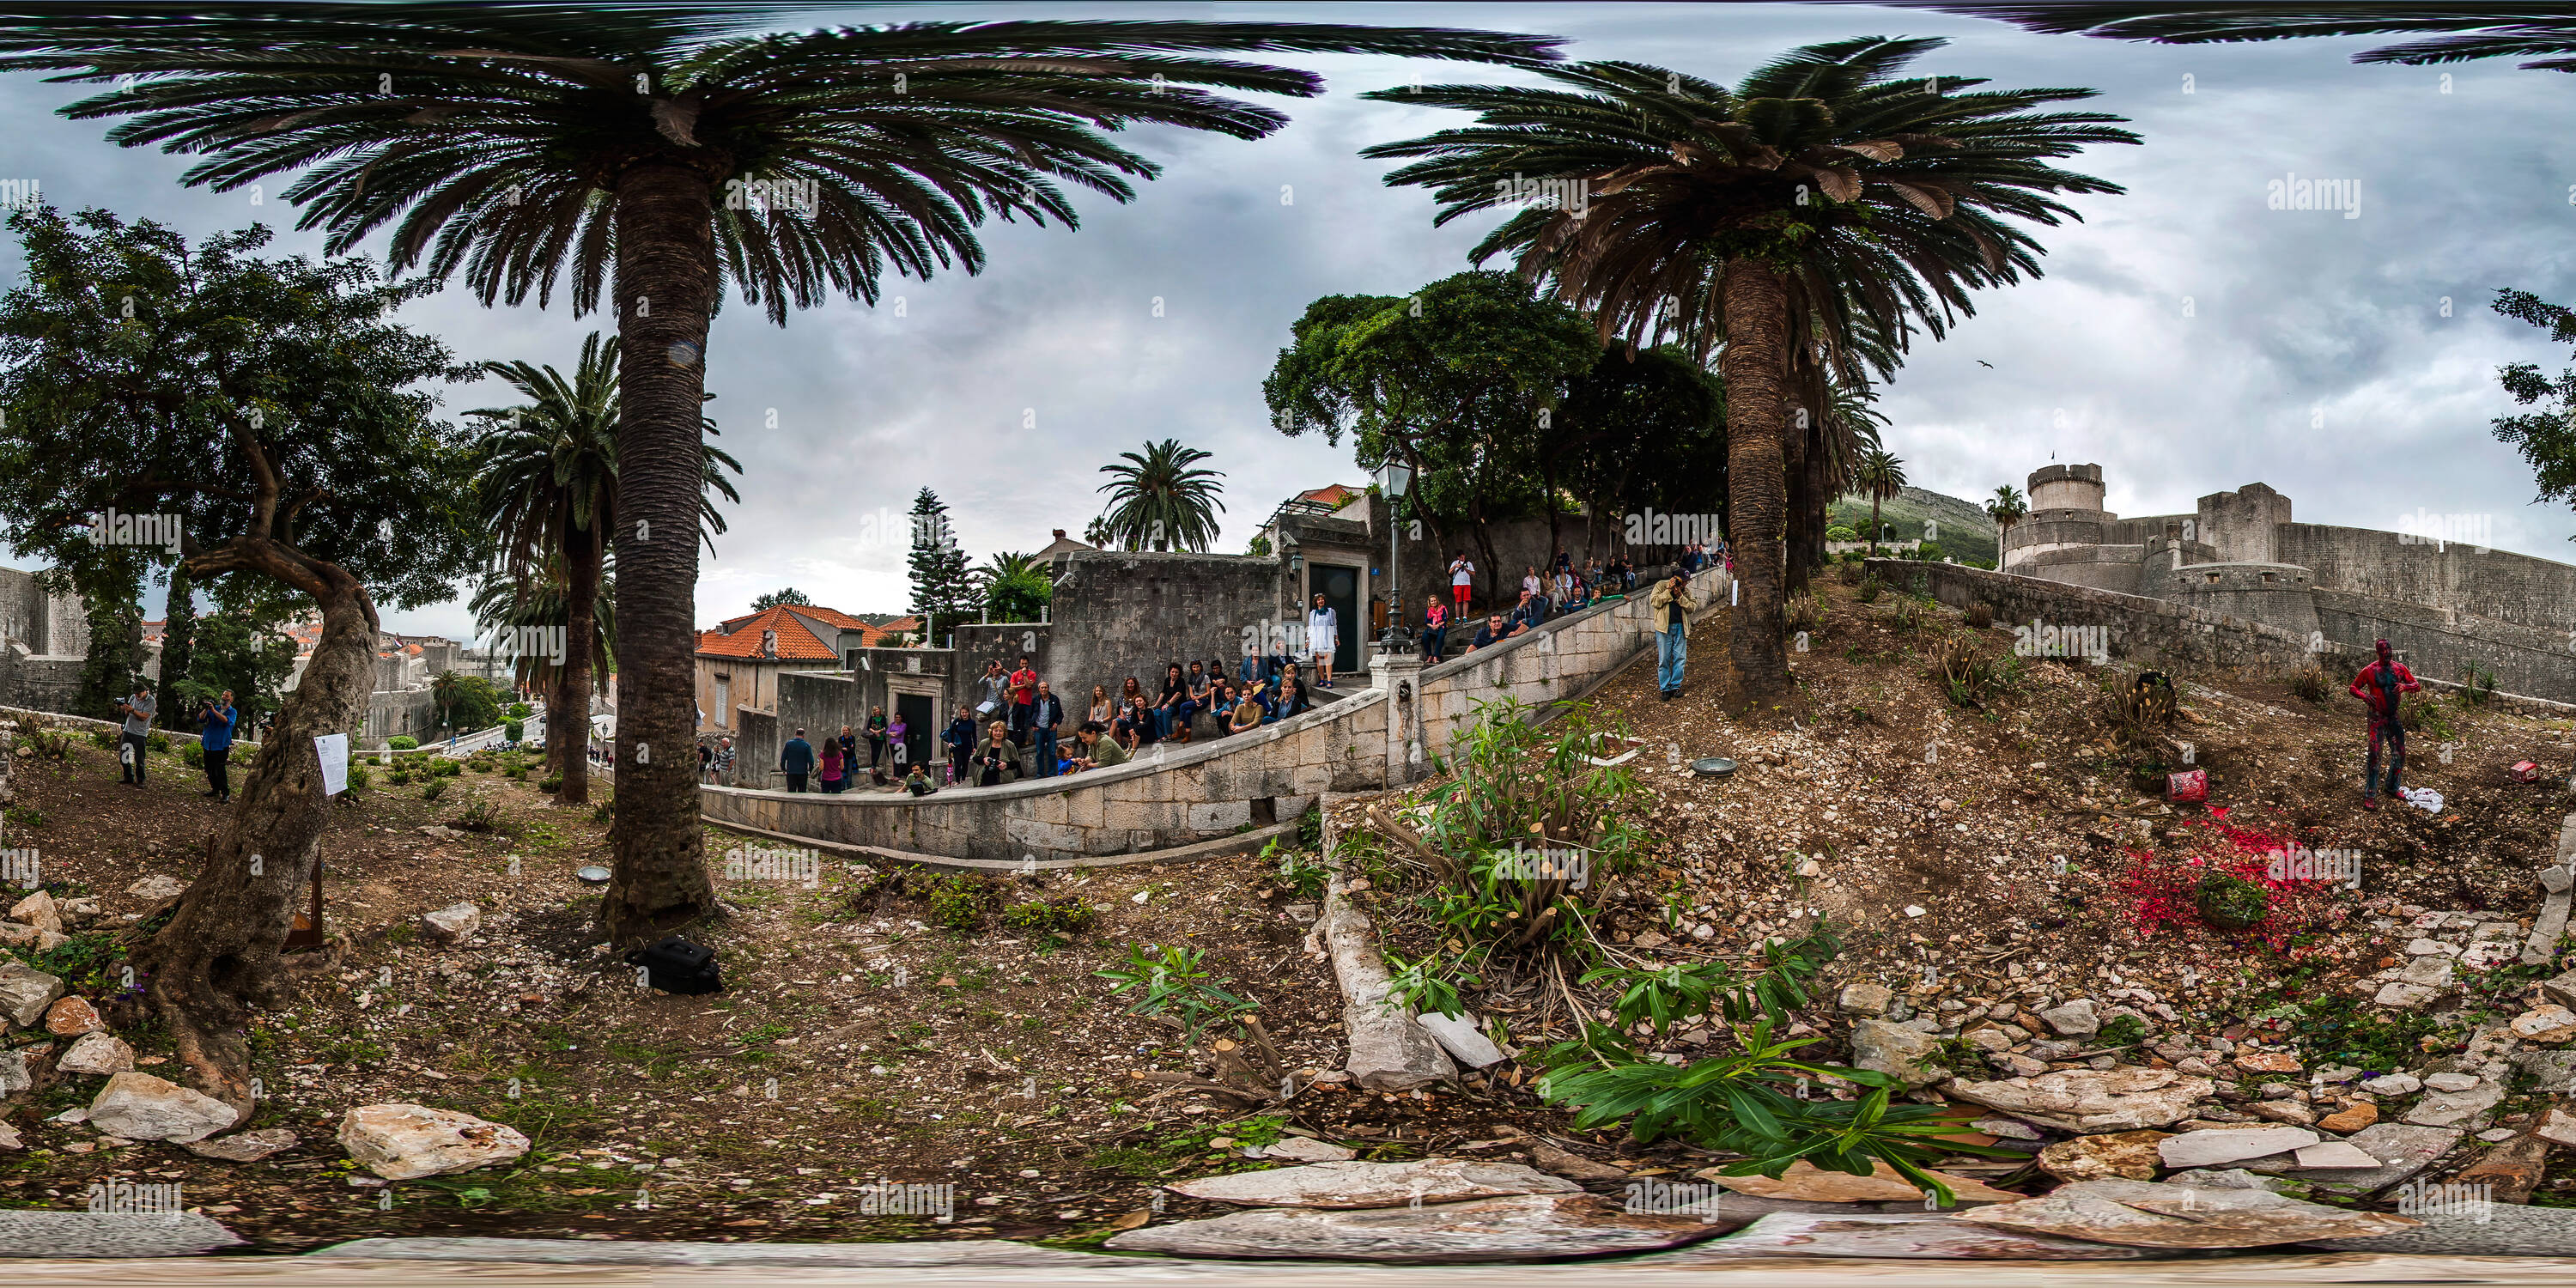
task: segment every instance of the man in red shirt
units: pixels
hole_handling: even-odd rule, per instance
[[[1027,655],[1020,655],[1017,668],[1010,675],[1008,681],[1012,704],[1008,728],[1015,744],[1025,748],[1033,722],[1035,694],[1038,678]]]
[[[2376,640],[2377,660],[2359,673],[2348,688],[2349,693],[2364,700],[2368,711],[2368,756],[2363,807],[2371,811],[2378,808],[2379,769],[2383,736],[2387,741],[2389,754],[2386,784],[2389,797],[2400,800],[2399,778],[2405,754],[2405,731],[2399,719],[2400,695],[2421,690],[2421,685],[2406,667],[2394,661],[2390,644],[2383,638]]]

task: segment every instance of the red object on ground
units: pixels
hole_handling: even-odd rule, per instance
[[[2203,768],[2171,773],[2168,778],[2168,800],[2177,803],[2189,803],[2206,801],[2208,793],[2206,772]]]
[[[2534,762],[2526,760],[2512,765],[2509,771],[2512,780],[2519,782],[2535,782],[2539,780],[2540,774],[2539,766]]]

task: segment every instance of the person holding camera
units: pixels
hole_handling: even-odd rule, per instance
[[[232,691],[225,689],[218,698],[202,704],[198,714],[204,771],[209,787],[202,795],[227,804],[231,798],[228,776],[228,759],[238,721]]]

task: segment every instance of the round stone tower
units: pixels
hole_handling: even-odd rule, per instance
[[[2102,514],[2106,492],[2102,467],[2097,463],[2081,464],[2051,464],[2031,473],[2027,480],[2028,504],[2034,518],[2042,511],[2063,510]]]
[[[2050,464],[2028,475],[2027,516],[2006,531],[2001,563],[2006,569],[2046,552],[2099,546],[2104,542],[2107,525],[2115,518],[2103,509],[2105,490],[2102,466],[2095,464]]]

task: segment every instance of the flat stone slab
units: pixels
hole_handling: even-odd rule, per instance
[[[1653,1259],[1652,1264],[1667,1266],[1705,1260],[1741,1258],[1869,1258],[2020,1261],[2133,1259],[2148,1255],[2138,1248],[2080,1241],[1974,1224],[1936,1214],[1828,1215],[1784,1212],[1767,1215],[1734,1235],[1699,1244],[1683,1252]]]
[[[96,1214],[83,1211],[0,1209],[0,1258],[108,1258],[193,1256],[244,1243],[213,1219],[195,1213],[149,1214]]]
[[[1886,1162],[1873,1160],[1873,1172],[1868,1177],[1821,1169],[1803,1159],[1791,1165],[1777,1181],[1757,1174],[1730,1176],[1715,1168],[1701,1170],[1693,1175],[1739,1194],[1757,1197],[1829,1203],[1923,1202],[1924,1193]],[[2026,1196],[1996,1189],[1979,1181],[1934,1171],[1963,1203],[2007,1203],[2022,1201]]]
[[[1168,1184],[1165,1188],[1185,1196],[1248,1206],[1336,1209],[1365,1209],[1410,1206],[1418,1198],[1422,1204],[1453,1203],[1510,1196],[1583,1192],[1579,1184],[1520,1164],[1454,1159],[1434,1159],[1401,1163],[1346,1161],[1191,1179]]]
[[[2481,1214],[2475,1211],[2419,1214],[2420,1227],[2383,1236],[2309,1241],[2304,1246],[2342,1251],[2421,1255],[2464,1255],[2576,1257],[2576,1209],[2530,1207],[2494,1202]]]
[[[403,1260],[585,1264],[710,1265],[793,1265],[901,1268],[963,1266],[1054,1268],[1075,1267],[1099,1268],[1112,1259],[1001,1240],[945,1240],[837,1244],[604,1241],[446,1237],[366,1238],[318,1250],[310,1256]]]
[[[2096,1134],[2164,1127],[2189,1116],[2195,1104],[2215,1092],[2213,1080],[2166,1069],[2119,1067],[2107,1070],[2074,1070],[1988,1082],[1954,1081],[1944,1089],[1950,1096],[2073,1134]]]
[[[1129,1231],[1107,1240],[1106,1248],[1193,1257],[1461,1263],[1541,1261],[1660,1250],[1711,1237],[1724,1228],[1694,1215],[1630,1213],[1617,1202],[1588,1194],[1522,1194],[1471,1202],[1359,1210],[1298,1208],[1264,1209]]]
[[[2378,1170],[2297,1177],[2318,1190],[2339,1195],[2363,1195],[2388,1188],[2428,1168],[2466,1134],[2453,1128],[2427,1128],[2399,1123],[2372,1123],[2344,1138],[2344,1143],[2381,1162]]]
[[[2320,1142],[2319,1134],[2305,1128],[2278,1126],[2272,1127],[2194,1131],[2166,1137],[2157,1146],[2164,1166],[2178,1169],[2217,1166],[2313,1146]]]
[[[2407,1124],[2426,1127],[2447,1128],[2461,1124],[2495,1107],[2505,1096],[2505,1088],[2496,1085],[2483,1084],[2472,1088],[2455,1092],[2433,1091],[2425,1095],[2401,1120]]]
[[[2412,1228],[2411,1218],[2327,1207],[2259,1189],[2189,1187],[2127,1180],[2100,1180],[2069,1184],[2041,1198],[1962,1213],[1960,1220],[2073,1239],[2164,1249],[2221,1249],[2269,1246],[2332,1237],[2370,1237]]]

